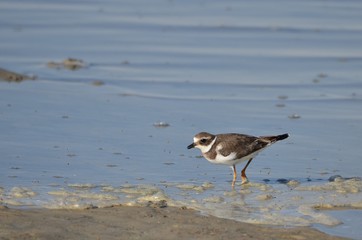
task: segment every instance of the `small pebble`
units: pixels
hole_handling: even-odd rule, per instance
[[[92,82],[92,85],[97,86],[101,86],[105,84],[103,81],[99,80],[96,80]]]
[[[274,197],[270,194],[263,194],[256,197],[256,199],[260,201],[263,201],[272,199]]]
[[[111,164],[110,164],[106,165],[106,166],[111,168],[116,167],[119,165]]]
[[[165,128],[170,126],[171,125],[166,122],[159,121],[161,122],[157,122],[153,124],[154,127],[159,128]]]
[[[288,96],[286,95],[282,95],[278,96],[278,98],[279,99],[283,100],[288,99]]]
[[[335,182],[337,179],[337,181],[343,179],[345,179],[340,175],[334,175],[330,177],[329,177],[328,181],[331,182]]]
[[[287,183],[287,185],[291,187],[295,187],[299,185],[301,183],[299,181],[295,180],[289,180]]]
[[[52,61],[47,63],[47,66],[50,68],[62,69],[77,70],[81,68],[87,67],[83,60],[72,58],[68,58],[60,62],[54,62]]]
[[[287,179],[281,178],[282,179],[277,179],[277,182],[283,184],[287,184],[289,181]]]
[[[301,118],[301,116],[297,114],[291,114],[293,115],[289,115],[288,118],[293,119],[297,119]]]
[[[176,163],[170,162],[165,162],[162,164],[167,165],[174,165]]]
[[[326,78],[328,75],[324,73],[321,73],[317,76],[320,78]]]
[[[156,202],[150,201],[148,202],[146,206],[148,207],[157,208],[165,208],[169,205],[167,205],[167,201],[165,200],[161,200]]]

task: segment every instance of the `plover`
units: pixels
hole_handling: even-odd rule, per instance
[[[227,165],[231,166],[233,171],[233,178],[232,185],[233,187],[237,178],[236,165],[247,160],[247,163],[241,172],[242,184],[248,183],[248,179],[245,173],[248,166],[256,155],[265,148],[278,141],[288,138],[288,134],[277,135],[273,136],[262,136],[258,137],[242,134],[233,133],[223,134],[218,134],[214,135],[206,132],[200,132],[194,136],[193,141],[194,142],[187,147],[189,149],[194,148],[198,148],[201,150],[203,157],[207,159],[210,163]]]

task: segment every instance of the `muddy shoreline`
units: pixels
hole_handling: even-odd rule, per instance
[[[12,209],[4,207],[0,209],[0,238],[3,239],[345,239],[328,235],[314,229],[305,227],[297,228],[279,228],[260,225],[255,225],[209,216],[202,216],[196,211],[184,208],[169,207],[157,204],[150,205],[141,207],[117,206],[106,208],[101,208],[80,210],[60,209],[56,210],[44,209],[30,209],[24,210]]]
[[[24,80],[34,80],[37,78],[34,76],[28,76],[23,74],[17,73],[4,69],[0,68],[0,81],[13,82],[20,82]]]

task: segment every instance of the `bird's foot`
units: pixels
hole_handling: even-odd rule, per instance
[[[244,177],[246,178],[243,177],[242,179],[242,183],[240,184],[244,185],[248,183],[249,183],[249,182],[248,178]]]
[[[235,182],[237,181],[233,180],[231,185],[233,190],[234,190],[235,184]]]

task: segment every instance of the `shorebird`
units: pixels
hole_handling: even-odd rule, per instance
[[[206,132],[200,132],[194,136],[193,141],[194,142],[187,147],[189,149],[194,148],[198,148],[201,150],[203,157],[213,164],[221,164],[231,166],[233,171],[233,177],[232,186],[234,186],[237,178],[236,165],[242,162],[247,161],[246,165],[241,172],[242,184],[248,183],[249,182],[245,172],[247,168],[255,156],[261,151],[275,142],[288,138],[288,134],[269,136],[262,136],[258,137],[242,134],[235,133],[219,134],[214,135]]]

